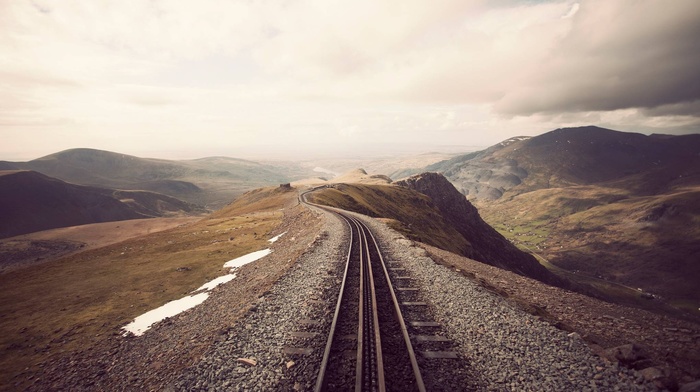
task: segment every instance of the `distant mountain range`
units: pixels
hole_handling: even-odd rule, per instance
[[[700,199],[700,135],[670,136],[633,134],[595,127],[562,128],[534,137],[514,137],[484,150],[456,156],[419,169],[396,169],[390,176],[395,179],[426,172],[439,172],[478,209],[478,213],[458,204],[455,190],[430,176],[399,183],[433,199],[436,204],[427,206],[420,197],[410,197],[395,190],[387,191],[388,177],[356,171],[326,183],[340,190],[338,182],[370,181],[376,187],[342,188],[351,194],[329,200],[344,207],[402,223],[395,226],[419,240],[496,265],[505,262],[506,268],[547,281],[555,281],[530,261],[508,262],[504,245],[493,241],[494,235],[479,236],[488,230],[463,226],[463,216],[479,216],[513,244],[534,255],[561,278],[593,286],[619,301],[639,302],[641,298],[663,297],[675,306],[695,311],[700,307]],[[0,217],[0,237],[63,226],[203,211],[194,205],[205,206],[210,210],[221,208],[246,190],[314,177],[313,166],[297,164],[265,164],[225,157],[178,161],[143,158],[99,150],[72,149],[27,162],[0,162]]]
[[[169,196],[147,191],[127,191],[75,185],[32,171],[0,171],[0,237],[4,238],[48,229],[111,221],[157,217],[178,214],[203,213],[204,209]]]
[[[534,252],[563,270],[558,271],[563,275],[589,283],[599,277],[609,282],[618,283],[670,298],[676,305],[697,311],[700,304],[700,290],[696,289],[700,278],[700,134],[679,136],[634,134],[590,126],[559,129],[534,137],[512,138],[482,151],[462,155],[410,172],[394,172],[392,179],[419,171],[435,171],[443,174],[476,205],[484,219],[512,241],[524,249]]]
[[[441,172],[468,198],[493,200],[541,189],[579,185],[602,184],[627,188],[641,194],[665,192],[671,189],[700,183],[700,134],[679,136],[626,133],[592,126],[559,129],[534,137],[515,137],[481,151],[462,155],[409,172],[393,172],[390,177],[397,178],[426,171]]]
[[[298,179],[313,176],[312,172],[296,166],[286,165],[272,166],[249,161],[225,157],[213,157],[191,160],[170,160],[143,158],[107,151],[80,148],[63,151],[27,162],[14,162],[0,161],[0,170],[31,170],[75,184],[117,189],[152,191],[175,197],[182,200],[215,209],[229,203],[235,196],[253,188],[289,182]]]

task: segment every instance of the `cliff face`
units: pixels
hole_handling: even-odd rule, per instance
[[[413,190],[430,197],[445,219],[468,241],[470,246],[465,250],[464,255],[475,260],[527,276],[549,284],[566,287],[566,283],[539,264],[534,257],[520,250],[480,218],[477,210],[443,175],[436,173],[424,173],[396,182],[394,184]]]

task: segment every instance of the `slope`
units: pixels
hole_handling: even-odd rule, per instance
[[[700,188],[700,135],[669,136],[628,133],[590,126],[586,127],[558,129],[536,137],[511,139],[485,150],[432,165],[432,169],[442,173],[478,207],[485,220],[522,249],[536,253],[542,261],[564,276],[595,285],[622,302],[644,303],[649,301],[640,298],[662,297],[673,305],[697,312],[700,305],[700,293],[695,287],[700,275],[700,233],[697,229],[700,218],[700,210],[696,207]]]
[[[0,237],[2,238],[48,229],[102,222],[146,218],[178,213],[196,213],[201,211],[194,206],[171,197],[150,192],[117,191],[94,187],[88,187],[71,184],[31,171],[0,171]]]
[[[297,193],[291,189],[269,188],[239,197],[227,210],[188,224],[103,247],[91,249],[40,265],[34,265],[0,274],[0,347],[6,355],[0,356],[0,389],[22,390],[44,367],[62,360],[70,362],[75,352],[84,352],[94,346],[114,344],[118,350],[127,349],[118,329],[140,314],[186,295],[206,282],[229,272],[222,265],[227,261],[248,253],[271,246],[268,241],[273,235],[288,231],[290,235],[273,244],[280,247],[273,253],[286,258],[274,265],[262,263],[264,274],[252,274],[259,268],[255,263],[239,269],[234,290],[241,303],[240,307],[226,309],[225,314],[210,317],[210,324],[224,331],[246,310],[246,306],[263,294],[284,271],[293,265],[287,259],[296,259],[295,252],[302,252],[316,235],[318,221],[301,206],[295,208]],[[199,336],[196,346],[201,350],[207,347],[214,335]],[[186,352],[181,355],[183,361],[202,352]],[[134,368],[152,364],[133,364]]]
[[[422,242],[530,277],[553,285],[568,286],[565,281],[556,277],[544,268],[531,256],[519,250],[483,221],[476,210],[443,176],[432,173],[425,173],[391,185],[355,184],[337,184],[319,190],[310,194],[310,200],[316,203],[337,207],[361,213],[386,220],[389,225],[413,239]]]

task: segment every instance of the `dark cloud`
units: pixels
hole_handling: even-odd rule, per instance
[[[574,18],[572,28],[558,43],[551,56],[526,78],[523,84],[508,91],[496,106],[499,112],[509,114],[553,113],[571,111],[604,111],[631,108],[640,108],[659,114],[667,111],[676,115],[698,115],[698,105],[694,103],[700,99],[700,6],[696,0],[681,0],[670,3],[653,0],[635,1],[603,1],[584,1]]]
[[[700,119],[700,100],[696,100],[696,101],[665,105],[649,108],[642,110],[643,114],[649,117],[672,116],[692,116]]]

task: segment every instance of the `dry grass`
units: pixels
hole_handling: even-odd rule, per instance
[[[696,240],[700,236],[700,208],[696,202],[700,196],[700,189],[691,187],[679,189],[660,195],[636,195],[622,189],[591,185],[537,190],[504,200],[476,203],[483,218],[505,236],[525,250],[539,254],[558,268],[549,267],[553,272],[578,282],[590,284],[620,302],[656,308],[654,301],[640,300],[639,293],[632,293],[625,286],[661,295],[669,302],[696,312],[700,303],[700,293],[695,286],[700,276],[700,264],[696,263],[700,248]]]
[[[8,387],[13,377],[27,367],[49,360],[53,356],[90,346],[103,335],[117,333],[119,328],[144,312],[186,295],[207,281],[223,274],[223,264],[228,260],[265,247],[272,231],[280,224],[282,217],[280,209],[295,201],[296,192],[269,188],[244,195],[224,210],[189,226],[176,228],[69,256],[53,262],[25,268],[0,275],[0,344],[3,354],[0,361],[3,371],[0,377],[0,390]]]
[[[313,202],[336,207],[365,214],[373,217],[386,219],[390,226],[413,240],[419,241],[457,253],[462,252],[469,247],[463,236],[444,220],[440,211],[433,205],[431,200],[426,196],[402,187],[385,185],[338,184],[333,188],[329,188],[318,191],[310,195]]]

